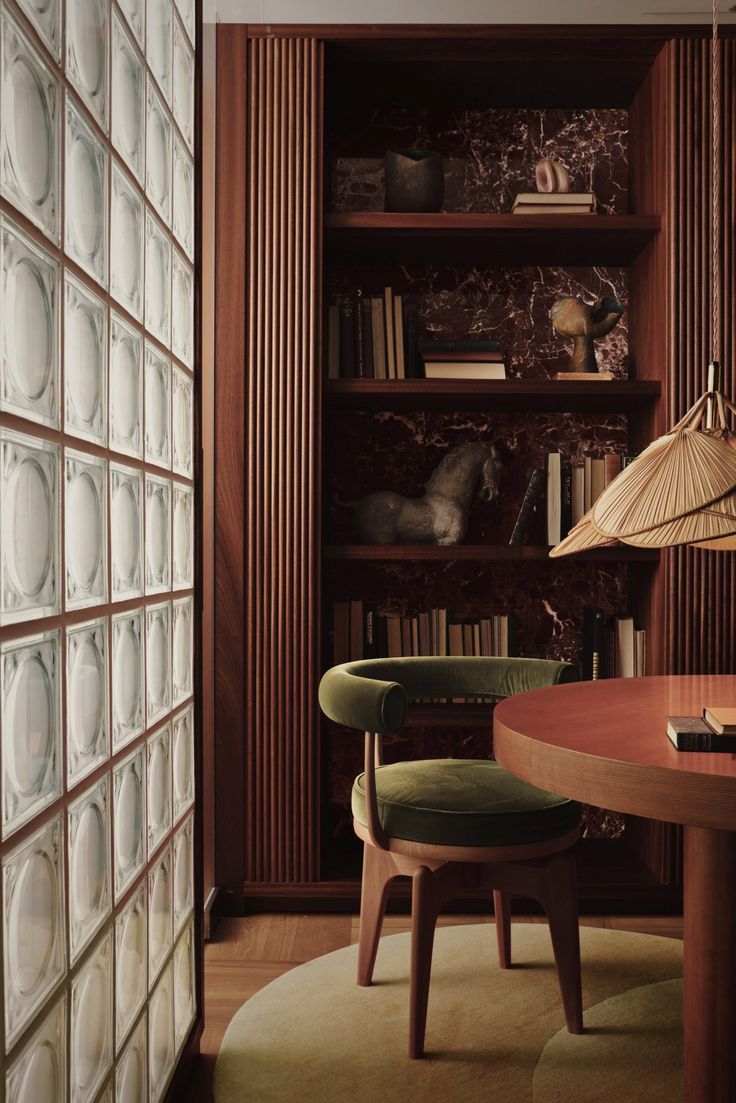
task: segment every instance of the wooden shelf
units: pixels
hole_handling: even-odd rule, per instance
[[[327,380],[325,391],[327,405],[333,408],[367,410],[404,409],[426,410],[450,408],[466,410],[502,411],[605,412],[627,411],[657,400],[661,395],[661,382],[649,380],[635,381],[559,381],[548,379],[516,379],[485,381],[460,381],[415,379],[390,381],[367,379]]]
[[[558,265],[626,265],[632,263],[660,231],[660,216],[638,215],[529,215],[447,213],[411,214],[387,212],[352,212],[326,215],[325,221],[327,248],[335,256],[349,258],[352,264],[363,261],[388,265],[399,249],[403,264],[415,260],[439,262],[477,262],[487,266]]]
[[[461,560],[484,561],[537,561],[555,564],[562,560],[550,560],[547,546],[493,545],[457,545],[451,546],[421,545],[365,545],[343,544],[342,545],[324,545],[324,557],[328,560],[378,561],[403,560],[433,560],[440,561]],[[608,561],[656,562],[660,558],[658,549],[638,548],[622,545],[620,547],[596,549],[577,555],[576,559]]]

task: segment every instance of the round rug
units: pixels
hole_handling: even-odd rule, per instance
[[[493,924],[445,926],[436,931],[424,1061],[407,1058],[409,934],[399,934],[381,939],[372,988],[355,985],[357,946],[348,947],[299,966],[268,985],[239,1008],[225,1035],[214,1073],[215,1103],[409,1103],[462,1103],[498,1098],[505,1103],[591,1103],[619,1099],[644,1098],[650,1103],[676,1103],[681,1097],[681,1003],[682,943],[662,937],[580,927],[586,1035],[574,1037],[566,1033],[548,929],[542,924],[514,923],[512,934],[513,969],[498,969]]]

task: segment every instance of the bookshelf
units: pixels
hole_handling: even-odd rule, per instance
[[[374,545],[343,544],[323,546],[324,559],[331,561],[401,561],[414,560],[443,562],[456,561],[493,562],[518,561],[550,563],[548,546],[525,545],[480,545],[464,544],[452,546],[417,545]],[[659,550],[622,545],[620,547],[596,549],[580,555],[578,559],[584,561],[646,563],[658,562],[660,555]]]

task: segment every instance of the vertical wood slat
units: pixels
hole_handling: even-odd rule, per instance
[[[248,169],[249,191],[245,248],[249,264],[247,304],[247,404],[245,461],[247,497],[246,642],[245,881],[296,882],[316,879],[319,871],[318,832],[319,782],[316,710],[319,562],[319,451],[321,278],[320,274],[322,45],[312,38],[250,39],[248,46]]]
[[[708,39],[685,39],[675,43],[677,100],[677,117],[674,131],[677,184],[674,194],[673,229],[673,351],[669,416],[674,422],[705,388],[707,365],[711,358],[710,193],[711,152],[710,43]],[[736,673],[733,625],[736,614],[736,556],[732,553],[720,553],[680,547],[666,556],[662,567],[667,573],[666,671],[674,673]],[[734,291],[734,257],[733,238],[736,221],[734,206],[734,176],[736,172],[736,138],[733,88],[736,42],[730,39],[721,41],[722,76],[721,105],[722,116],[721,229],[721,311],[723,335],[720,354],[724,369],[724,389],[734,395],[736,350],[731,307]]]

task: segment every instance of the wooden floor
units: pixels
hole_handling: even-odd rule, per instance
[[[209,1103],[211,1099],[211,1078],[216,1056],[229,1021],[240,1006],[268,983],[298,965],[358,941],[358,918],[352,916],[279,914],[220,919],[212,940],[205,948],[205,1026],[201,1046],[201,1056],[190,1096],[191,1103]],[[682,938],[682,919],[677,917],[582,917],[580,924]],[[401,933],[410,929],[409,916],[388,916],[384,921],[383,934]],[[448,915],[440,918],[440,925],[491,922],[493,917]],[[514,922],[541,922],[541,919],[515,917]]]

